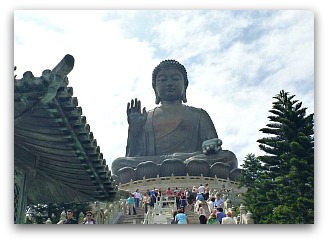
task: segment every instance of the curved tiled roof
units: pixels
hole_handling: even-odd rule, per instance
[[[111,173],[102,154],[85,116],[82,116],[82,108],[78,106],[78,99],[73,96],[73,88],[68,86],[68,74],[74,67],[74,57],[67,54],[60,63],[52,70],[44,70],[41,77],[36,77],[29,71],[24,73],[22,79],[14,79],[14,147],[15,169],[23,171],[28,174],[27,179],[27,197],[28,203],[54,202],[76,202],[96,200],[110,200],[117,191],[117,186],[112,178]]]

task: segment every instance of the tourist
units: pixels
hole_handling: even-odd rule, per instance
[[[177,224],[177,223],[176,219],[175,219],[178,212],[179,211],[174,211],[173,214],[173,216],[170,221],[170,224]]]
[[[199,218],[200,224],[206,224],[207,220],[205,209],[204,210],[203,205],[201,202],[198,207],[197,213]]]
[[[186,191],[187,203],[187,207],[191,212],[193,208],[193,203],[195,199],[194,194],[193,195],[191,188],[190,191],[187,187]]]
[[[157,197],[158,193],[157,194],[155,187],[154,189],[149,191],[150,198],[150,202],[149,206],[152,208],[154,208],[155,205],[157,201]]]
[[[206,182],[205,187],[204,191],[205,189],[204,195],[204,199],[207,200],[208,200],[210,195],[210,191],[209,184],[207,183]]]
[[[217,214],[217,218],[220,223],[221,225],[222,223],[222,219],[227,216],[226,215],[223,211],[223,208],[221,207],[220,207],[216,210],[218,211]]]
[[[149,194],[146,192],[145,191],[143,198],[143,205],[145,213],[149,212],[148,211],[148,208],[151,200]]]
[[[78,221],[74,218],[73,217],[73,211],[69,209],[68,209],[66,213],[67,218],[63,221],[63,224],[78,224]]]
[[[205,194],[205,185],[204,187],[201,183],[200,186],[198,188],[198,192],[199,194],[200,192],[206,201]]]
[[[177,224],[188,224],[188,219],[186,214],[182,212],[184,211],[182,210],[184,209],[180,208],[179,207],[178,212],[175,217],[175,222],[176,220]]]
[[[179,199],[179,205],[182,209],[183,207],[183,212],[185,212],[185,209],[187,205],[187,201],[186,197],[184,193],[181,193],[181,195]]]
[[[139,189],[135,189],[137,190],[133,193],[135,201],[135,207],[138,208],[140,204],[141,192],[140,194]]]
[[[181,194],[181,190],[176,187],[174,191],[174,195],[176,202],[177,209],[179,209],[180,205],[179,203]]]
[[[133,215],[136,215],[137,214],[136,211],[134,204],[135,203],[134,199],[134,196],[131,192],[129,197],[128,197],[126,201],[128,209],[128,213],[130,216],[132,211],[133,211]]]
[[[199,201],[204,202],[205,201],[204,198],[203,194],[200,192],[198,192],[196,196],[196,202]]]
[[[211,213],[214,208],[214,205],[215,197],[211,197],[206,201],[209,212]]]
[[[83,224],[96,224],[96,222],[93,218],[93,213],[91,211],[87,211],[86,214],[86,216],[83,222]]]
[[[215,208],[219,208],[219,207],[223,208],[224,204],[224,202],[222,198],[221,198],[219,193],[216,193],[215,197],[214,206]]]
[[[230,211],[228,211],[225,218],[224,216],[222,219],[222,224],[236,224],[235,220],[232,218],[232,212]]]
[[[215,210],[214,212],[210,213],[209,218],[208,216],[207,224],[220,224],[218,220],[217,219],[217,214]]]
[[[166,191],[166,195],[170,201],[171,198],[172,200],[173,194],[173,193],[170,187],[168,187],[168,189]]]

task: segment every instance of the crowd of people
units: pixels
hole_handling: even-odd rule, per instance
[[[150,208],[154,208],[156,202],[160,200],[162,196],[166,196],[170,202],[175,200],[176,208],[171,219],[171,224],[185,224],[189,223],[186,213],[186,208],[198,215],[200,225],[201,224],[234,224],[237,222],[232,218],[232,214],[229,210],[226,215],[223,210],[224,202],[219,192],[214,195],[216,196],[210,196],[211,192],[208,184],[197,186],[199,187],[194,186],[190,189],[178,189],[180,188],[171,189],[169,186],[165,192],[156,188],[148,190],[141,195],[138,189],[130,194],[126,201],[129,215],[136,214],[136,207],[142,207],[146,214]],[[168,204],[163,203],[163,207]],[[225,192],[227,190],[223,188]]]
[[[176,207],[174,210],[170,223],[173,224],[186,224],[190,223],[185,211],[188,209],[198,215],[199,224],[236,224],[235,220],[232,217],[231,210],[226,213],[223,211],[224,205],[224,201],[221,197],[220,192],[217,192],[213,197],[208,184],[203,185],[201,183],[199,187],[193,186],[192,188],[180,189],[179,188],[171,189],[169,186],[166,191],[162,191],[156,188],[147,190],[146,192],[142,193],[137,189],[129,194],[129,196],[126,200],[128,215],[137,215],[137,208],[142,207],[144,210],[144,214],[148,212],[149,208],[154,208],[155,204],[160,200],[162,196],[166,196],[169,201],[175,201]],[[78,221],[73,216],[73,211],[69,209],[66,212],[66,218],[63,222],[63,224],[78,224]],[[84,220],[81,224],[96,224],[96,221],[94,220],[92,211],[87,211]],[[162,206],[166,206],[168,202],[164,202]],[[224,191],[226,191],[224,187]]]

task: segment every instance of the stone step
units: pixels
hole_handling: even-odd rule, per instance
[[[119,222],[119,224],[142,224],[140,223],[144,220],[144,216],[142,215],[124,215],[126,216],[122,216]]]
[[[190,209],[186,209],[185,212],[185,213],[187,216],[189,223],[190,224],[199,224],[199,219],[197,214],[195,213],[193,212],[195,211],[190,211]]]
[[[144,208],[138,207],[140,208],[136,208],[137,215],[136,213],[136,215],[130,214],[132,215],[128,215],[128,213],[125,215],[121,216],[120,221],[119,219],[118,224],[141,224],[141,223],[144,219]]]
[[[138,207],[140,208],[136,208],[137,215],[129,215],[127,214],[122,216],[118,222],[118,224],[131,224],[135,223],[136,224],[140,224],[143,222],[144,218],[144,208]],[[185,213],[187,215],[189,222],[189,224],[200,224],[199,221],[198,214],[193,211],[193,209],[191,212],[190,208],[186,208]],[[206,211],[207,213],[209,212],[207,211]],[[207,216],[209,215],[208,213]]]
[[[193,209],[191,211],[190,208],[186,208],[185,213],[187,216],[190,224],[200,224],[199,219],[199,217],[197,213],[195,213]],[[209,212],[206,206],[205,210],[207,218],[209,216]]]

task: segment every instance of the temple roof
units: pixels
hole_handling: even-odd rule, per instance
[[[34,77],[33,73],[28,71],[24,73],[22,79],[14,79],[14,148],[15,172],[23,171],[27,176],[27,203],[70,202],[77,202],[97,200],[110,200],[117,191],[117,186],[112,177],[107,164],[87,121],[85,116],[82,116],[82,108],[78,106],[78,99],[73,96],[73,88],[68,86],[68,73],[74,68],[74,58],[70,55],[66,55],[53,70],[44,70],[41,77]]]

